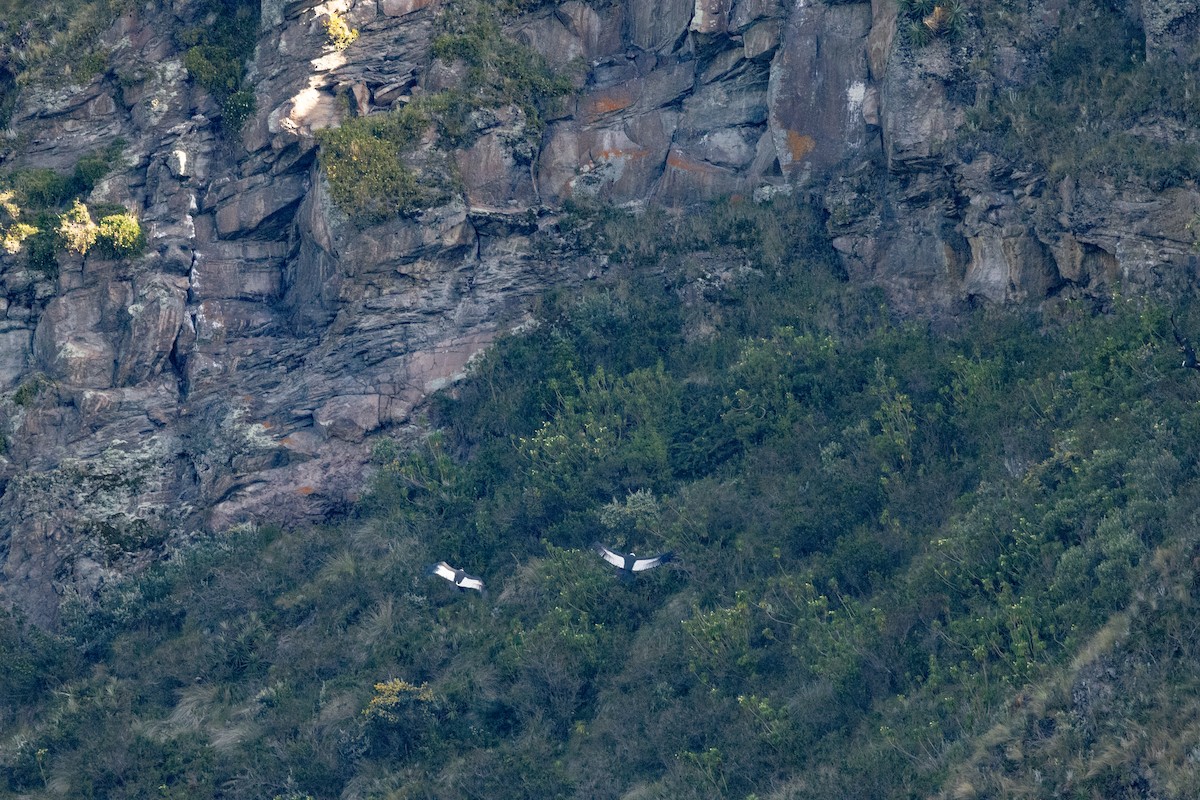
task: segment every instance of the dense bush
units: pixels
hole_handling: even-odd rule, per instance
[[[342,16],[336,13],[329,13],[323,22],[326,31],[328,43],[338,51],[342,51],[346,49],[357,40],[359,33],[357,29],[352,29]]]
[[[7,219],[0,223],[0,240],[6,252],[14,255],[24,250],[29,267],[53,279],[59,274],[58,253],[64,248],[83,255],[97,244],[108,258],[128,257],[136,254],[146,245],[137,219],[119,206],[100,204],[96,208],[105,208],[98,225],[82,200],[118,163],[125,146],[123,139],[116,139],[106,147],[83,155],[68,174],[49,169],[22,169],[0,178],[0,196],[0,210]]]
[[[98,227],[92,219],[86,206],[77,199],[59,218],[59,222],[56,232],[63,245],[67,250],[84,256],[96,242],[98,234]]]
[[[119,16],[134,7],[130,0],[61,0],[52,4],[35,4],[10,1],[3,3],[4,26],[0,33],[0,48],[5,54],[5,67],[15,80],[0,89],[7,97],[0,98],[0,120],[6,124],[20,86],[35,82],[44,82],[56,85],[71,83],[86,83],[105,70],[108,54],[101,44],[101,36]]]
[[[504,33],[501,8],[476,0],[457,0],[445,9],[438,20],[440,32],[433,42],[433,56],[448,61],[462,60],[469,69],[460,87],[451,91],[446,99],[471,110],[517,105],[523,110],[529,136],[540,134],[547,112],[554,108],[557,100],[572,90],[570,76],[554,72],[543,57],[529,47],[514,41]],[[442,123],[444,132],[455,144],[465,143],[472,133],[464,120],[454,119],[446,112],[447,119]]]

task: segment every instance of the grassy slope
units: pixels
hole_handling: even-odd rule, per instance
[[[1200,381],[1178,364],[1165,308],[1117,298],[1104,316],[1065,302],[1052,315],[982,314],[948,334],[890,321],[878,298],[842,284],[807,211],[782,202],[772,207],[724,203],[691,222],[583,211],[567,218],[546,245],[607,251],[642,275],[573,300],[547,298],[540,327],[500,344],[432,414],[439,431],[415,454],[380,446],[378,480],[354,517],[324,529],[246,531],[199,548],[107,594],[99,609],[78,608],[66,636],[54,638],[0,619],[7,670],[0,679],[0,794],[46,797],[769,797],[1048,796],[1184,796],[1193,779],[1195,647],[1193,634]],[[645,551],[674,548],[679,564],[622,584],[586,548],[595,538]],[[490,595],[460,594],[422,569],[442,557],[486,578]]]

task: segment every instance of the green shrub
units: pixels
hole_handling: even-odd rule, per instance
[[[425,171],[411,164],[409,153],[432,121],[419,104],[411,104],[393,112],[348,120],[338,128],[319,131],[316,136],[321,145],[320,161],[329,182],[332,200],[359,225],[374,224],[399,215],[406,214],[446,201],[453,186],[444,177],[449,165],[440,163],[438,170]]]
[[[469,68],[462,87],[474,108],[495,108],[512,104],[522,108],[531,133],[540,132],[546,113],[558,99],[572,91],[570,76],[554,72],[542,56],[527,46],[514,42],[504,34],[499,9],[478,0],[459,0],[444,12],[439,20],[441,32],[433,42],[433,55],[444,60],[462,60]]]
[[[70,180],[53,169],[25,169],[14,173],[10,178],[20,205],[25,208],[45,209],[59,207],[72,198]]]
[[[839,280],[815,213],[783,198],[756,210],[719,202],[687,219],[578,209],[563,223],[589,251],[653,267],[584,293],[542,298],[535,326],[500,340],[436,406],[437,431],[409,451],[379,447],[373,489],[354,514],[334,524],[290,530],[246,529],[199,543],[125,581],[107,583],[94,603],[72,598],[61,611],[72,640],[47,642],[0,617],[0,648],[14,672],[0,681],[1,794],[127,797],[340,797],[674,797],[929,797],[966,792],[955,771],[974,762],[989,775],[978,796],[1047,796],[1062,787],[1084,786],[1086,797],[1114,795],[1094,782],[1135,778],[1173,764],[1186,787],[1200,662],[1195,592],[1200,553],[1200,416],[1194,370],[1180,369],[1167,308],[1117,299],[1105,316],[1080,306],[1039,317],[1000,311],[971,315],[941,329],[893,323],[877,295]],[[640,551],[674,549],[675,563],[623,582],[586,545],[623,537]],[[461,594],[423,570],[440,558],[484,576],[492,595]],[[161,545],[147,529],[93,531],[111,546]],[[1123,761],[1105,754],[1121,746],[1146,755]],[[712,272],[753,265],[717,286]],[[1182,332],[1196,329],[1186,306],[1175,316]],[[1053,749],[1056,725],[1073,739]],[[623,770],[604,769],[619,751]]]
[[[69,197],[78,197],[90,193],[103,177],[109,174],[120,159],[126,144],[125,139],[117,138],[101,149],[85,154],[76,163],[65,187],[65,191]]]
[[[56,280],[59,274],[58,252],[60,248],[60,241],[56,230],[52,227],[40,227],[37,232],[29,238],[26,245],[27,261],[29,268],[44,275],[47,279]]]
[[[139,222],[135,216],[129,213],[122,213],[105,216],[98,222],[97,244],[105,254],[111,257],[124,257],[136,254],[145,248],[146,241]]]
[[[119,159],[125,145],[124,139],[116,139],[105,147],[82,156],[68,175],[49,169],[30,169],[13,172],[3,183],[12,188],[0,188],[0,209],[9,221],[0,224],[0,245],[11,255],[26,249],[29,267],[52,279],[58,276],[57,251],[65,246],[82,254],[96,242],[101,230],[92,224],[92,216],[78,199],[93,189]],[[139,245],[127,250],[131,240],[127,222],[114,220],[108,224],[109,236],[100,238],[100,244],[115,243],[121,255],[134,253]],[[123,207],[108,205],[111,213],[124,214]],[[63,214],[54,213],[72,201],[72,206]]]
[[[126,144],[123,139],[117,138],[105,147],[81,156],[69,174],[63,174],[49,168],[25,169],[13,172],[5,182],[12,188],[13,200],[20,208],[35,213],[42,210],[60,208],[72,201],[92,191],[102,178],[109,174],[118,162]]]
[[[965,28],[966,16],[965,8],[959,0],[897,0],[902,33],[909,44],[916,47],[923,47],[939,37],[954,38],[960,35]]]
[[[188,50],[185,54],[183,62],[191,77],[196,83],[222,99],[238,89],[241,83],[243,67],[239,59],[225,47],[210,45],[199,45]]]
[[[38,372],[29,377],[17,387],[12,396],[13,403],[20,407],[28,407],[36,400],[43,390],[51,386],[50,380],[42,373]]]
[[[223,119],[226,129],[236,134],[244,125],[247,120],[253,116],[256,110],[256,98],[252,89],[242,89],[231,94],[223,104]]]
[[[135,5],[131,0],[62,0],[52,4],[5,2],[3,8],[5,27],[0,32],[0,47],[7,55],[5,64],[22,87],[36,82],[54,85],[87,83],[107,68],[108,51],[99,45],[102,36],[117,18]]]

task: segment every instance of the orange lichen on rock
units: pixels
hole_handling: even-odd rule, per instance
[[[641,158],[647,156],[650,152],[644,149],[634,150],[624,150],[613,148],[597,151],[594,155],[594,160],[601,161],[611,161],[620,159]]]
[[[790,129],[787,133],[787,145],[792,162],[798,162],[805,158],[815,147],[815,141],[813,137],[808,135],[804,135]]]
[[[315,491],[314,487],[309,485],[305,485],[298,488],[297,491],[298,494],[305,496],[311,495]]]
[[[622,110],[631,106],[635,100],[632,94],[626,88],[618,88],[611,91],[599,93],[589,98],[583,111],[583,116],[596,117]]]
[[[685,157],[677,150],[672,149],[667,158],[667,166],[679,170],[692,173],[702,173],[721,172],[718,168],[709,164],[692,160]]]

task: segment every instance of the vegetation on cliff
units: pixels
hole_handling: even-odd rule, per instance
[[[222,125],[226,131],[236,134],[253,114],[256,106],[253,87],[245,82],[246,63],[252,57],[258,40],[260,13],[260,3],[244,0],[203,0],[199,5],[199,14],[193,23],[176,30],[176,40],[184,49],[183,63],[194,81],[209,92],[222,109]]]
[[[459,0],[440,9],[432,54],[450,68],[460,68],[463,74],[451,86],[418,97],[390,112],[348,119],[338,128],[317,131],[321,160],[334,202],[357,224],[365,226],[444,203],[460,190],[450,152],[470,145],[493,120],[487,113],[507,107],[518,109],[520,143],[511,142],[513,156],[533,157],[546,117],[558,99],[572,91],[569,78],[552,70],[545,60],[528,46],[512,40],[503,32],[501,10],[489,3]]]
[[[0,676],[0,792],[33,797],[620,797],[694,797],[1131,796],[1185,797],[1198,778],[1189,750],[1197,660],[1194,589],[1200,556],[1200,381],[1179,365],[1167,307],[1116,297],[1104,311],[1066,300],[1039,314],[982,312],[950,331],[894,321],[878,295],[844,284],[811,210],[783,199],[770,206],[728,201],[693,219],[579,208],[563,216],[545,246],[607,253],[635,276],[577,297],[546,297],[536,326],[499,344],[430,412],[435,431],[414,451],[385,440],[376,447],[377,476],[358,509],[340,524],[304,530],[246,529],[182,553],[138,579],[107,587],[98,607],[67,603],[62,634],[51,635],[0,614],[0,643],[9,666]],[[597,538],[641,552],[674,549],[679,561],[625,583],[587,548]],[[442,558],[485,578],[490,595],[461,594],[423,569]],[[1175,308],[1181,330],[1195,330],[1197,315]]]
[[[981,143],[1012,159],[1044,169],[1050,176],[1100,177],[1119,182],[1134,181],[1158,190],[1200,179],[1200,142],[1195,141],[1194,124],[1200,115],[1200,52],[1147,62],[1145,36],[1140,20],[1128,15],[1124,7],[1108,0],[1087,0],[1066,5],[1059,20],[1059,32],[1049,43],[1042,66],[1027,86],[1002,88],[973,109],[975,125],[986,135]]]
[[[0,54],[4,67],[0,74],[0,121],[6,122],[11,113],[17,84],[45,81],[55,84],[87,81],[107,66],[108,53],[100,44],[100,37],[119,16],[135,5],[129,0],[60,0],[50,3],[30,3],[19,0],[4,0],[0,5],[4,22],[0,35]]]
[[[51,169],[23,169],[0,176],[0,241],[6,252],[13,255],[23,252],[30,267],[47,274],[58,274],[58,252],[65,250],[84,255],[95,246],[106,258],[121,258],[136,255],[145,247],[145,239],[137,217],[120,205],[96,204],[91,210],[81,201],[119,161],[124,145],[123,140],[116,140],[105,148],[82,156],[69,173],[61,173]]]

